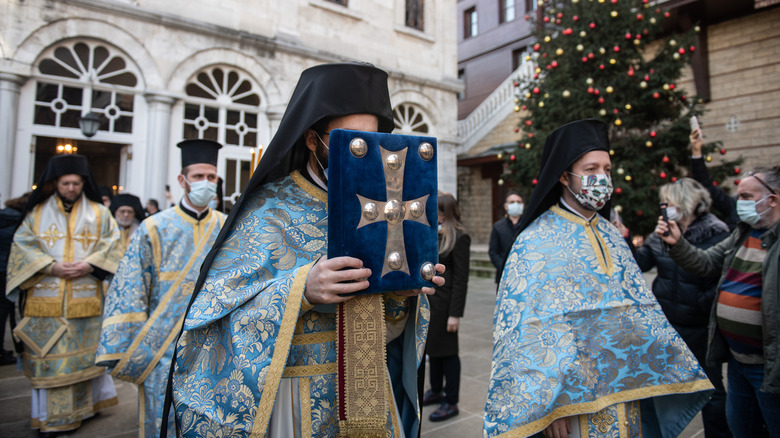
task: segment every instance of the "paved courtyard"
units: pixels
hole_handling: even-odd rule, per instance
[[[465,315],[461,323],[460,350],[462,365],[461,391],[459,407],[461,414],[445,422],[433,423],[426,418],[436,406],[427,407],[423,413],[422,438],[482,438],[482,412],[487,392],[492,352],[492,323],[495,295],[495,286],[492,279],[471,277]],[[7,438],[19,437],[34,438],[38,434],[29,428],[30,400],[30,386],[24,375],[13,366],[0,366],[0,436]],[[137,391],[134,385],[123,381],[115,380],[119,401],[118,405],[105,410],[92,419],[85,421],[79,431],[61,436],[74,437],[85,437],[128,438],[137,436]],[[680,437],[686,438],[704,437],[701,420],[698,415]],[[10,340],[6,338],[5,347],[10,349]]]

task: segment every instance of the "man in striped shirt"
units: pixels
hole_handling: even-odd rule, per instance
[[[669,246],[669,254],[680,266],[698,276],[720,275],[720,283],[711,316],[707,363],[718,364],[728,361],[727,420],[734,437],[780,436],[780,307],[780,285],[778,279],[780,265],[780,165],[772,168],[759,168],[747,174],[738,185],[737,212],[741,221],[729,238],[706,250],[696,249],[683,238],[675,221],[659,219],[656,232]]]

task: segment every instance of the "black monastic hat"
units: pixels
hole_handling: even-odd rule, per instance
[[[586,119],[568,123],[558,128],[547,137],[544,148],[538,182],[525,211],[522,217],[518,232],[522,232],[526,227],[543,213],[558,202],[562,193],[562,186],[559,181],[560,177],[574,163],[587,152],[598,150],[609,152],[610,146],[607,125],[602,121],[595,119]]]
[[[135,217],[141,223],[145,218],[145,213],[139,197],[128,193],[122,193],[113,197],[109,208],[112,214],[115,215],[118,208],[122,206],[128,206],[134,209]]]
[[[209,164],[216,166],[218,161],[218,152],[222,145],[215,141],[203,139],[191,139],[180,141],[177,145],[181,150],[181,167],[184,168],[192,164],[202,163]]]

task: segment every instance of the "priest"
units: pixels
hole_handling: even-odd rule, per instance
[[[139,419],[140,437],[159,437],[163,413],[163,402],[169,369],[174,349],[173,340],[180,330],[188,302],[202,262],[218,235],[225,218],[223,214],[208,207],[216,192],[218,152],[222,145],[210,140],[187,140],[180,142],[182,171],[177,179],[185,192],[179,204],[144,220],[134,234],[107,294],[102,331],[96,360],[98,364],[108,367],[111,375],[139,386]],[[174,436],[175,427],[167,427],[170,436]]]
[[[14,331],[15,336],[24,342],[25,350],[22,356],[25,374],[32,384],[32,426],[45,435],[77,429],[83,420],[92,416],[101,409],[117,403],[116,394],[111,377],[105,374],[105,368],[95,365],[95,354],[101,325],[104,290],[102,280],[113,274],[122,255],[119,240],[119,228],[103,202],[84,155],[57,155],[50,159],[27,204],[13,240],[7,270],[7,289],[12,295],[19,287],[22,297],[8,295],[13,301],[21,297],[23,318]]]
[[[386,350],[365,350],[366,363],[381,365],[370,369],[362,362],[350,370],[362,375],[366,388],[388,396],[366,397],[364,392],[346,390],[337,350],[337,315],[344,303],[357,298],[344,295],[367,289],[370,272],[358,258],[327,256],[327,179],[329,133],[336,128],[390,133],[394,126],[385,72],[368,64],[346,63],[315,66],[303,72],[278,129],[249,184],[233,209],[217,242],[205,262],[178,344],[172,376],[173,398],[180,436],[237,436],[294,437],[375,436],[414,437],[418,435],[420,414],[417,393],[417,370],[422,359],[429,315],[426,293],[433,293],[433,288],[382,294],[379,304],[384,306],[384,318],[366,320],[357,337],[386,340]],[[355,328],[353,319],[365,315],[358,310],[341,321]],[[367,415],[353,415],[355,406]],[[441,285],[444,279],[436,275],[434,283]]]
[[[597,212],[607,206],[612,192],[610,151],[607,127],[602,121],[591,119],[568,123],[554,131],[546,140],[538,184],[521,221],[521,232],[510,251],[500,284],[494,319],[494,346],[491,377],[484,416],[486,437],[526,437],[542,431],[550,438],[573,436],[603,437],[676,437],[707,401],[712,385],[685,343],[666,320],[620,232]]]
[[[145,218],[145,214],[140,200],[137,196],[126,193],[122,193],[113,197],[109,208],[116,221],[119,226],[121,235],[120,242],[122,247],[126,249],[132,236],[140,224]]]

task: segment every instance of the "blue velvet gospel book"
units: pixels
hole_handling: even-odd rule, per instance
[[[372,272],[369,288],[357,294],[366,294],[413,289],[433,285],[434,265],[438,262],[437,145],[435,137],[428,137],[355,131],[336,129],[329,133],[328,186],[328,257],[349,256],[360,259]]]

